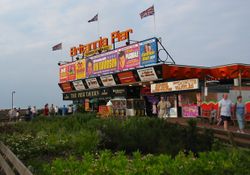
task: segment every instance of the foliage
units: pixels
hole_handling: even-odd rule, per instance
[[[127,157],[124,152],[117,152],[113,154],[108,150],[102,151],[97,155],[85,153],[81,160],[71,156],[67,159],[61,158],[55,160],[49,165],[44,166],[44,174],[52,174],[56,175],[67,174],[73,175],[84,174],[90,174],[100,175],[104,174],[117,175],[123,174],[130,175],[135,174],[156,175],[165,174],[186,175],[190,175],[194,174],[199,175],[222,174],[233,174],[238,175],[250,173],[248,166],[250,162],[250,151],[231,150],[230,154],[226,151],[204,153],[200,153],[198,158],[192,154],[186,155],[181,151],[174,159],[167,155],[160,154],[162,155],[155,156],[151,154],[143,155],[139,152],[134,152],[131,157]]]

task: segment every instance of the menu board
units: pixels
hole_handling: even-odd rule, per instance
[[[78,81],[74,81],[73,84],[75,89],[78,90],[84,90],[85,88],[84,84],[83,84],[82,80],[76,80]]]
[[[157,63],[158,57],[158,47],[157,43],[156,38],[154,38],[140,42],[140,48],[141,62],[141,66],[150,65],[148,64],[153,64]]]
[[[99,88],[100,87],[96,78],[89,78],[91,79],[86,79],[86,82],[88,86],[90,89]]]
[[[121,83],[123,84],[136,82],[135,78],[132,72],[130,71],[128,72],[124,72],[118,73],[118,77]]]
[[[106,76],[101,76],[100,78],[104,86],[115,86],[116,84],[112,75],[104,75]]]
[[[158,78],[153,67],[148,67],[150,68],[141,69],[137,70],[139,76],[141,81],[150,81],[157,80]]]

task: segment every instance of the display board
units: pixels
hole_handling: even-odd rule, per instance
[[[99,88],[100,86],[98,83],[97,79],[95,78],[88,78],[90,79],[86,79],[86,83],[87,83],[89,89]]]
[[[104,75],[106,76],[101,76],[100,78],[104,86],[115,86],[116,84],[112,75]]]
[[[140,62],[141,60],[140,65],[143,66],[151,64],[154,64],[158,62],[158,47],[156,38],[151,38],[153,39],[150,39],[140,42],[140,55],[141,57]]]
[[[157,80],[158,78],[153,67],[148,67],[150,68],[141,69],[137,70],[137,72],[139,76],[141,81],[150,81]]]
[[[74,81],[73,83],[75,90],[84,90],[85,88],[84,84],[83,84],[82,80],[76,80],[78,81]]]

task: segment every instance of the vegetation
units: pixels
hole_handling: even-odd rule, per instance
[[[164,120],[160,119],[141,117],[132,117],[127,119],[111,118],[104,119],[96,118],[94,114],[85,113],[72,116],[62,117],[50,117],[52,118],[41,117],[37,118],[30,122],[20,122],[14,125],[4,126],[0,127],[0,139],[4,141],[19,158],[36,174],[140,174],[220,174],[224,173],[229,174],[235,174],[235,172],[243,172],[244,175],[246,171],[236,169],[236,165],[246,169],[250,159],[249,152],[245,152],[237,150],[229,150],[233,153],[228,155],[226,151],[214,149],[223,147],[213,140],[213,134],[209,129],[202,134],[197,132],[196,123],[193,119],[189,121],[189,127],[182,127],[176,124],[169,123]]]

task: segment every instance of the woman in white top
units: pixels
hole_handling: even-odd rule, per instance
[[[221,117],[222,120],[224,124],[224,130],[228,130],[228,121],[232,120],[231,119],[232,113],[232,109],[233,105],[231,100],[229,98],[228,100],[228,95],[226,92],[224,95],[223,93],[223,98],[219,101],[219,105],[218,116]]]

